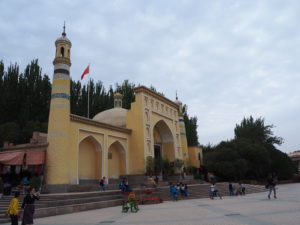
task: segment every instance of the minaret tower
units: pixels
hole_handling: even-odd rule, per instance
[[[186,130],[183,115],[183,111],[182,102],[178,100],[177,91],[176,93],[176,101],[175,101],[179,106],[179,126],[181,142],[182,153],[183,155],[183,160],[187,160],[189,159],[188,150],[188,146],[187,141]]]
[[[67,171],[68,163],[69,140],[70,108],[70,70],[71,62],[70,57],[71,41],[66,37],[65,26],[64,24],[62,36],[58,38],[55,42],[56,49],[55,56],[53,63],[54,67],[54,73],[53,77],[50,110],[48,124],[48,139],[49,147],[48,145],[46,160],[47,160],[46,177],[46,183],[50,185],[57,184],[65,184],[69,183]]]

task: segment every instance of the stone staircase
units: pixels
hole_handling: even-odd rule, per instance
[[[120,206],[124,197],[119,190],[115,189],[116,190],[110,190],[103,192],[96,191],[88,192],[77,192],[54,194],[40,194],[40,200],[36,202],[35,218],[59,215],[64,214],[77,212],[115,206]],[[186,181],[189,189],[189,197],[183,197],[179,196],[179,200],[201,198],[207,198],[209,194],[210,184],[193,180]],[[160,182],[157,188],[153,188],[148,185],[145,186],[138,184],[131,186],[136,190],[150,189],[154,192],[150,196],[160,196],[164,201],[172,200],[169,194],[169,187],[168,182]],[[4,216],[12,196],[4,196],[0,201],[0,223],[5,223],[9,221],[9,217]],[[246,189],[246,194],[265,191],[264,186],[252,185],[245,185]],[[219,191],[223,196],[228,195],[228,183],[218,183],[216,186]],[[20,207],[22,202],[23,196],[20,196]]]
[[[122,200],[122,196],[119,190],[112,190],[114,191],[98,192],[75,193],[53,194],[40,194],[40,200],[35,202],[35,218],[58,215],[77,212],[88,210],[103,208],[121,205]],[[9,221],[9,218],[5,214],[11,198],[13,196],[4,196],[0,201],[0,223],[5,223]],[[19,205],[21,206],[23,196],[20,196],[20,201]]]
[[[205,198],[209,198],[210,187],[210,183],[202,183],[200,184],[194,183],[188,185],[188,191],[189,195],[187,197],[179,195],[178,201],[179,200],[192,199]],[[169,190],[169,186],[165,186],[161,187],[158,187],[153,193],[161,197],[164,201],[173,200],[170,194]],[[265,187],[261,185],[255,185],[245,184],[246,192],[246,194],[257,193],[266,191]],[[229,195],[228,188],[228,183],[217,183],[216,187],[221,196],[227,196]]]

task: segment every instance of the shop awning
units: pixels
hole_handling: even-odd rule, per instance
[[[0,163],[6,165],[21,165],[23,164],[23,160],[25,152],[21,151],[19,152],[11,152],[1,153],[0,156]]]
[[[26,151],[6,152],[1,152],[0,155],[0,164],[9,165],[21,165],[23,164],[24,156],[26,153],[25,160],[25,164],[28,165],[41,165],[45,163],[45,151],[32,151],[28,150]]]
[[[27,151],[26,154],[26,164],[29,165],[39,165],[44,164],[45,160],[45,151]]]

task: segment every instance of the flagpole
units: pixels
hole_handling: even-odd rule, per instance
[[[87,118],[89,118],[89,94],[90,96],[89,92],[90,80],[90,79],[89,77],[88,85],[87,85],[88,99],[88,105],[87,114]]]

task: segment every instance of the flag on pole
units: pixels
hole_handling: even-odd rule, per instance
[[[87,73],[88,75],[89,73],[89,66],[88,64],[87,68],[86,68],[81,76],[81,81]]]

